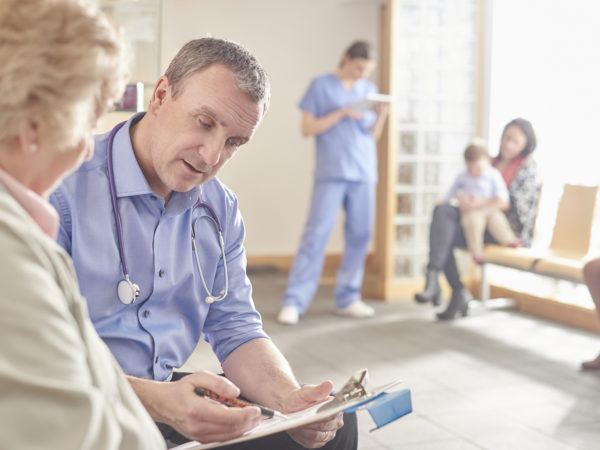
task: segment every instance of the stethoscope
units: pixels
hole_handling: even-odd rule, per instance
[[[228,293],[228,275],[226,258],[221,224],[213,208],[199,198],[192,208],[192,216],[195,209],[199,207],[204,207],[211,215],[198,217],[192,222],[191,241],[197,267],[202,283],[204,289],[207,294],[205,301],[210,304],[216,302],[224,300]],[[214,225],[217,233],[224,267],[225,283],[225,288],[221,290],[218,296],[213,296],[208,289],[204,278],[199,259],[195,239],[195,226],[196,222],[203,218],[209,219]],[[117,132],[126,122],[121,122],[114,127],[109,134],[106,152],[109,184],[113,212],[115,219],[119,251],[122,269],[124,277],[117,285],[117,292],[119,300],[125,304],[132,304],[140,294],[140,290],[139,285],[130,280],[125,255],[123,242],[121,218],[117,203],[116,188],[113,168],[112,163],[112,150],[114,138]]]

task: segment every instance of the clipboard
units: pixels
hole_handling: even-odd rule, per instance
[[[361,113],[375,108],[376,105],[380,103],[390,103],[393,101],[393,97],[387,94],[369,93],[362,99],[352,105],[352,110],[356,112]]]
[[[189,442],[173,448],[177,450],[200,450],[216,448],[255,439],[295,428],[325,419],[343,411],[349,413],[366,408],[377,426],[370,431],[378,429],[407,414],[412,412],[412,402],[409,388],[390,393],[386,391],[400,384],[402,380],[396,380],[367,391],[368,375],[367,369],[361,369],[353,374],[336,395],[327,401],[310,407],[304,410],[287,414],[276,414],[273,418],[265,419],[254,429],[237,438],[226,441],[202,444],[196,441]]]

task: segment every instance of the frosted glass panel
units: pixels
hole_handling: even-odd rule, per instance
[[[428,259],[429,225],[433,209],[444,195],[451,182],[464,165],[462,155],[465,147],[473,136],[475,117],[477,75],[476,28],[478,13],[478,0],[403,0],[398,2],[400,11],[398,21],[393,28],[398,66],[394,81],[399,100],[396,106],[398,138],[396,212],[396,252],[394,260],[395,275],[399,278],[421,276]]]

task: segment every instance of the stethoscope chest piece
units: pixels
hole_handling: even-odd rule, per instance
[[[119,300],[124,304],[128,305],[133,303],[140,293],[139,286],[135,283],[131,282],[128,278],[122,280],[118,283],[117,290]]]

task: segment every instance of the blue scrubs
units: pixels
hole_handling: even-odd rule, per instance
[[[140,114],[129,120],[116,134],[113,145],[113,163],[119,211],[121,215],[124,251],[131,280],[140,286],[141,294],[133,304],[125,305],[117,298],[117,284],[123,278],[114,217],[108,183],[106,154],[107,134],[96,137],[94,156],[66,179],[49,199],[59,212],[61,224],[58,241],[72,256],[82,293],[86,297],[91,318],[98,332],[127,374],[161,381],[170,378],[173,369],[182,366],[195,348],[202,334],[222,363],[235,348],[253,339],[267,337],[262,328],[261,317],[254,307],[251,286],[246,274],[246,257],[243,245],[245,230],[235,195],[215,178],[185,193],[174,193],[167,204],[153,193],[138,165],[132,148],[129,131],[132,120],[140,119]],[[205,301],[207,294],[202,285],[191,247],[191,226],[195,222],[196,244],[203,273],[209,291],[217,296],[225,284],[223,262],[214,224],[208,219],[194,220],[209,213],[203,208],[192,209],[199,196],[213,208],[222,225],[229,278],[229,292],[225,300],[208,305]]]
[[[295,306],[302,315],[308,307],[317,289],[322,270],[326,246],[341,206],[345,212],[345,247],[342,262],[337,275],[337,285],[335,295],[336,307],[341,308],[361,299],[360,293],[364,272],[364,265],[374,221],[375,187],[377,180],[377,160],[375,143],[370,131],[376,119],[376,113],[367,110],[361,119],[345,118],[328,130],[316,136],[316,154],[315,177],[309,214],[302,237],[300,247],[291,270],[286,291],[281,302],[282,306]],[[378,92],[374,83],[362,79],[355,82],[350,90],[346,89],[335,74],[326,74],[313,80],[299,105],[301,109],[319,118],[364,98],[367,94]]]

